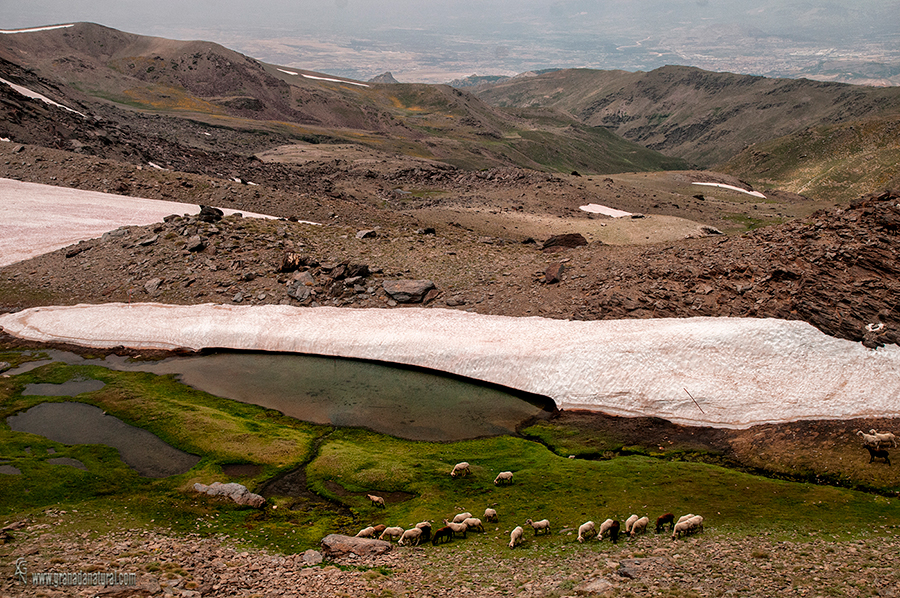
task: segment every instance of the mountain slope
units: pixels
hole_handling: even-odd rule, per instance
[[[473,95],[444,86],[408,84],[365,84],[298,69],[265,64],[210,42],[169,40],[125,33],[95,24],[79,23],[65,28],[0,36],[0,67],[5,72],[23,69],[55,86],[60,95],[76,97],[95,106],[89,113],[109,112],[110,106],[201,121],[204,126],[235,128],[244,132],[259,131],[282,140],[343,141],[364,144],[381,151],[439,160],[467,168],[517,166],[546,170],[579,170],[602,173],[684,167],[684,163],[624,140],[558,112],[545,111],[536,118],[491,107]],[[168,125],[173,135],[185,128],[183,121]],[[215,152],[193,133],[191,143]],[[19,136],[18,141],[40,142]]]
[[[834,201],[861,194],[871,189],[900,188],[900,113],[851,122],[812,128],[748,148],[719,168],[723,171],[762,186],[775,184],[788,191]]]
[[[668,66],[649,72],[598,71],[583,69],[555,71],[535,76],[519,77],[498,84],[479,87],[474,93],[491,105],[524,107],[533,106],[552,107],[570,114],[587,124],[606,127],[625,138],[661,152],[706,167],[726,161],[751,144],[764,142],[813,126],[851,121],[900,108],[900,88],[875,88],[805,80],[779,79],[709,72],[690,67]]]

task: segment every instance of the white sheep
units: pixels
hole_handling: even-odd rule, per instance
[[[452,520],[455,523],[461,523],[466,519],[472,517],[472,513],[468,512],[463,512],[465,513],[460,513],[454,516]]]
[[[486,508],[484,513],[484,517],[485,521],[490,522],[499,522],[499,517],[495,509],[491,508]]]
[[[578,540],[581,544],[592,537],[596,536],[596,530],[595,525],[593,521],[588,521],[581,525],[578,530]]]
[[[876,440],[877,444],[876,448],[880,448],[882,444],[886,445],[886,444],[890,443],[892,447],[896,448],[897,446],[895,435],[892,433],[887,432],[883,433],[877,433],[874,429],[870,430],[870,434],[874,436]]]
[[[675,524],[673,531],[672,539],[675,540],[684,535],[689,535],[698,531],[703,532],[703,516],[696,516],[696,515]]]
[[[545,519],[535,522],[530,519],[526,519],[526,524],[530,525],[534,530],[536,536],[540,531],[544,531],[547,535],[551,532],[549,520]]]
[[[401,527],[387,527],[378,538],[384,541],[387,536],[389,542],[391,538],[395,539],[403,536],[405,530]]]
[[[370,526],[361,530],[357,533],[355,537],[364,538],[370,538],[374,537],[375,533],[375,527]]]
[[[514,548],[522,541],[524,534],[524,529],[520,526],[515,527],[510,534],[510,538],[509,547]]]
[[[465,538],[468,527],[465,523],[459,522],[459,523],[451,521],[444,519],[444,524],[448,527],[450,527],[454,534],[461,534],[463,538]]]
[[[878,438],[873,434],[867,434],[859,430],[858,429],[857,433],[863,440],[863,446],[872,446],[876,448],[879,448]],[[871,431],[874,432],[874,430]]]
[[[373,506],[378,507],[385,508],[385,502],[384,498],[376,495],[367,494],[367,498],[372,502]]]
[[[630,533],[632,526],[639,518],[636,514],[632,514],[631,516],[626,519],[625,526],[625,533],[628,534]]]
[[[470,473],[469,464],[468,462],[461,462],[456,464],[453,468],[451,472],[451,477],[465,476]]]
[[[610,530],[614,522],[614,519],[606,519],[600,526],[597,538],[598,540],[602,540],[605,533]]]
[[[682,516],[676,521],[676,526],[678,522],[679,523],[683,522],[695,516],[694,514],[687,514]]]
[[[494,481],[495,485],[507,484],[511,484],[513,479],[513,473],[510,471],[499,472]]]
[[[414,542],[413,546],[414,545],[418,545],[421,539],[422,535],[422,529],[418,528],[411,528],[403,532],[398,542],[398,546],[405,545]]]
[[[641,533],[642,534],[646,532],[646,529],[649,523],[649,517],[645,516],[639,519],[632,524],[630,534],[633,539],[637,534]]]
[[[468,530],[484,532],[484,527],[482,521],[478,518],[471,517],[466,519],[461,523],[467,526]]]

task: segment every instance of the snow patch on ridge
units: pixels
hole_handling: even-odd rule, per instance
[[[735,428],[803,419],[846,419],[864,417],[897,417],[900,413],[900,347],[890,346],[871,352],[860,344],[829,337],[805,322],[746,318],[700,318],[644,320],[572,321],[483,315],[437,308],[375,309],[301,308],[280,305],[254,306],[213,305],[104,304],[37,308],[0,316],[0,326],[11,335],[42,342],[58,341],[93,347],[123,346],[160,349],[217,347],[339,356],[419,366],[548,396],[562,409],[586,409],[619,415],[660,417],[680,424]]]

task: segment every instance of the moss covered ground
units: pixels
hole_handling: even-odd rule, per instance
[[[58,529],[80,527],[97,533],[116,527],[157,527],[209,535],[225,534],[244,543],[290,553],[316,547],[323,536],[334,532],[354,534],[367,525],[381,523],[406,527],[423,520],[438,522],[464,510],[480,517],[486,507],[494,507],[502,518],[473,539],[502,553],[510,529],[528,519],[550,519],[553,529],[575,528],[585,520],[624,519],[633,513],[654,517],[665,512],[704,514],[708,533],[740,537],[765,533],[785,539],[821,538],[837,539],[895,532],[900,522],[898,499],[832,486],[775,479],[704,462],[678,458],[679,446],[657,454],[650,451],[622,451],[613,439],[573,430],[534,426],[523,436],[505,436],[448,443],[406,441],[365,430],[307,424],[262,408],[220,398],[186,387],[170,376],[114,371],[94,366],[51,364],[11,377],[0,378],[0,462],[19,468],[22,475],[4,475],[0,489],[0,522],[31,518],[39,521],[56,509],[80,514]],[[96,445],[69,446],[35,435],[11,430],[5,419],[40,402],[74,400],[95,405],[126,422],[148,430],[179,449],[202,456],[200,462],[187,473],[160,479],[143,478],[119,459],[116,450]],[[299,467],[305,468],[306,486],[322,500],[299,502],[287,496],[273,496],[261,512],[192,492],[194,482],[237,481],[258,492],[266,481]],[[73,378],[94,378],[107,383],[102,389],[72,398],[22,395],[30,383],[60,383]],[[555,549],[574,542],[574,536],[556,533],[529,543]],[[583,455],[605,441],[612,458],[596,459],[568,458],[568,454]],[[258,465],[254,474],[230,477],[223,472],[234,463]],[[72,457],[85,464],[87,471],[47,462],[52,457]],[[460,460],[471,463],[471,475],[453,479],[448,472]],[[497,472],[514,471],[513,485],[494,486]],[[386,497],[386,508],[376,508],[365,496],[371,493]]]

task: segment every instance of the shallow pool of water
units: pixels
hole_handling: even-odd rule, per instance
[[[52,360],[73,364],[93,364],[124,371],[145,371],[161,375],[174,373],[185,384],[217,396],[274,409],[294,418],[315,423],[368,428],[378,432],[412,440],[451,441],[515,433],[518,425],[553,408],[552,400],[507,390],[438,373],[380,363],[329,357],[276,353],[224,352],[188,357],[175,357],[156,362],[132,361],[112,355],[104,360],[84,360],[69,352],[47,351]],[[9,372],[21,373],[27,369]]]
[[[117,449],[123,461],[144,477],[161,478],[186,472],[200,460],[199,456],[188,454],[169,445],[148,431],[132,426],[92,405],[74,402],[41,403],[23,412],[8,417],[6,421],[12,430],[40,435],[54,441],[69,445],[84,444],[99,444]]]
[[[383,433],[414,440],[447,441],[514,433],[518,425],[543,411],[542,407],[503,390],[418,370],[394,367],[384,364],[315,356],[256,353],[220,353],[197,357],[178,358],[139,367],[158,374],[177,373],[183,383],[218,396],[274,409],[300,420],[332,425],[365,427]]]

